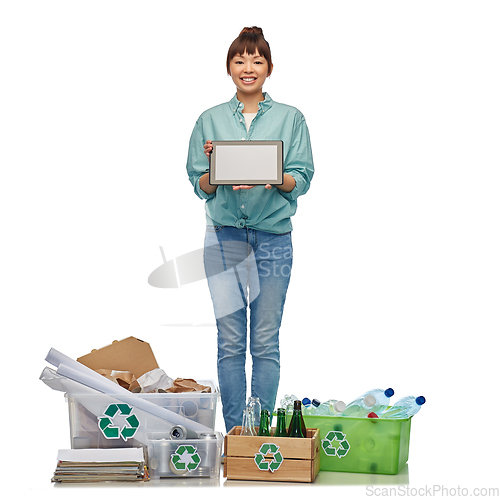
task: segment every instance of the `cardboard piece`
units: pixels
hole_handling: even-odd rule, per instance
[[[149,344],[134,337],[129,337],[120,341],[113,341],[113,343],[103,348],[91,351],[90,353],[78,358],[77,361],[93,370],[98,370],[102,369],[106,370],[127,371],[132,373],[137,380],[140,377],[147,372],[159,368],[152,350]]]
[[[172,393],[195,392],[210,393],[212,389],[208,386],[205,386],[197,383],[194,379],[178,378],[174,380],[172,387],[168,388],[165,392]]]

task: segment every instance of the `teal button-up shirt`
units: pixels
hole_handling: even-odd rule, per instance
[[[265,100],[258,104],[259,109],[247,133],[242,104],[235,95],[229,102],[214,107],[202,113],[196,123],[190,140],[187,164],[187,172],[196,194],[205,201],[207,224],[239,227],[247,227],[277,234],[285,233],[292,230],[291,217],[295,214],[297,206],[297,198],[308,191],[314,170],[309,134],[304,116],[296,108],[273,101],[268,93],[264,93]],[[261,186],[234,191],[231,186],[219,185],[214,194],[207,194],[200,187],[199,178],[209,170],[209,163],[204,151],[203,146],[207,140],[217,141],[224,140],[283,140],[284,172],[294,177],[296,184],[292,192],[286,193],[273,186],[271,190]]]

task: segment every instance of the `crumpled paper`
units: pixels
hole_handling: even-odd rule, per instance
[[[166,390],[166,392],[173,393],[194,392],[211,393],[211,387],[202,385],[197,383],[194,379],[177,378],[173,382],[172,387]]]
[[[135,377],[131,372],[125,371],[121,371],[105,369],[97,369],[96,372],[102,375],[108,379],[116,383],[122,387],[132,392],[140,392],[141,388],[138,382]]]
[[[142,390],[141,392],[149,393],[156,392],[165,392],[172,386],[174,381],[166,374],[164,370],[157,368],[143,374],[142,376],[138,378],[138,382]]]
[[[105,369],[99,369],[95,371],[124,388],[135,393],[156,393],[160,392],[167,393],[179,393],[192,392],[211,393],[211,387],[199,384],[193,379],[178,378],[174,380],[166,374],[164,370],[157,368],[145,373],[137,379],[131,372]]]

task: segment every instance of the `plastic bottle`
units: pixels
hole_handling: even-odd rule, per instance
[[[389,388],[385,390],[376,389],[368,391],[347,405],[345,409],[342,413],[343,416],[366,417],[368,413],[373,412],[378,414],[387,408],[390,398],[394,393],[393,389]]]
[[[371,411],[378,414],[385,410],[388,406],[391,398],[394,394],[394,390],[391,388],[389,388],[384,390],[380,389],[374,389],[363,394],[362,396],[372,395],[376,398],[376,403],[371,407]]]
[[[280,407],[284,408],[286,412],[286,414],[292,414],[293,411],[294,401],[298,399],[294,394],[291,395],[285,394],[284,398],[280,400]]]
[[[274,435],[274,437],[287,437],[288,435],[287,429],[286,426],[286,419],[285,415],[286,415],[285,409],[281,408],[277,408],[277,422],[276,429]]]
[[[342,413],[342,416],[362,417],[366,417],[368,413],[372,411],[372,408],[376,402],[375,396],[368,395],[364,397],[361,396],[347,405],[345,409]]]
[[[403,419],[408,418],[414,415],[419,411],[421,407],[426,401],[423,396],[416,397],[412,396],[408,396],[399,400],[391,407],[380,413],[379,414],[379,418],[394,418]]]
[[[318,409],[321,403],[317,399],[313,399],[312,402],[309,398],[305,398],[302,400],[302,404],[304,407],[303,414],[306,415],[317,415],[318,413]]]
[[[339,415],[346,409],[346,405],[343,401],[337,400],[332,399],[320,404],[318,411],[318,415],[327,415],[332,416]]]

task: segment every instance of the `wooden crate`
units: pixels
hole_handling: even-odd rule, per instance
[[[308,482],[313,482],[319,472],[320,464],[320,438],[318,429],[307,429],[307,438],[280,438],[260,436],[240,436],[241,427],[236,426],[224,438],[224,477],[229,479],[275,481]]]

